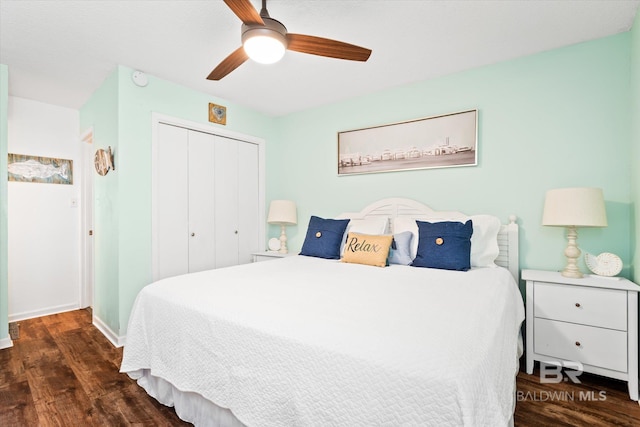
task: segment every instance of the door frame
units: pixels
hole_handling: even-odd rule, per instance
[[[93,176],[93,127],[90,127],[80,135],[82,163],[81,214],[81,242],[82,254],[81,258],[80,303],[80,308],[92,307],[94,303],[94,285],[95,279],[94,272],[95,261],[94,240],[93,235],[89,234],[93,232],[94,217]],[[91,197],[86,196],[90,193]]]
[[[258,206],[262,207],[259,211],[259,242],[265,242],[266,227],[265,222],[266,218],[265,211],[265,179],[266,175],[265,171],[266,159],[265,153],[266,141],[262,138],[220,128],[216,126],[191,121],[158,113],[152,112],[151,118],[152,134],[151,164],[152,180],[152,216],[151,220],[152,260],[152,277],[153,281],[159,280],[159,272],[158,258],[159,252],[158,240],[157,199],[158,191],[156,178],[160,172],[158,165],[158,125],[165,124],[180,127],[190,130],[206,133],[243,142],[256,144],[258,148],[259,186]]]

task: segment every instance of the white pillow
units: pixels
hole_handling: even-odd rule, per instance
[[[351,219],[344,233],[341,245],[340,254],[343,255],[345,242],[349,232],[353,232],[361,234],[374,235],[381,235],[388,234],[388,229],[389,221],[387,217],[375,217],[377,218],[359,219]]]
[[[501,225],[500,221],[497,217],[490,215],[473,215],[453,218],[431,217],[416,217],[412,218],[402,217],[395,218],[393,232],[398,233],[405,231],[411,231],[413,235],[411,246],[411,257],[416,258],[419,237],[416,220],[430,222],[453,221],[464,223],[471,218],[473,225],[473,233],[471,239],[471,249],[470,262],[472,267],[496,267],[495,260],[499,253],[499,249],[497,241],[497,236]]]
[[[500,221],[497,217],[490,215],[474,215],[469,217],[473,223],[473,233],[471,239],[471,267],[496,267],[495,260],[499,254],[499,248],[497,238],[501,225]]]

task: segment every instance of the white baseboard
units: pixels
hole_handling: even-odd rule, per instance
[[[113,331],[111,329],[107,324],[94,314],[93,319],[93,324],[116,348],[121,347],[125,344],[126,336],[119,336]]]
[[[9,314],[8,319],[9,323],[39,317],[70,311],[81,309],[78,303],[74,303],[72,304],[68,304],[57,306],[44,308],[36,310],[19,313]]]
[[[8,337],[0,339],[0,349],[2,349],[9,348],[13,346],[13,343],[10,337]]]

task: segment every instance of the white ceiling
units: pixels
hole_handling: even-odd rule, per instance
[[[631,28],[640,0],[439,0],[270,0],[267,5],[271,16],[285,24],[289,32],[326,37],[370,48],[373,52],[368,62],[352,62],[290,52],[276,65],[261,65],[248,61],[218,83],[204,79],[218,63],[240,45],[240,21],[221,0],[182,1],[34,1],[0,0],[0,62],[9,66],[9,95],[79,109],[118,64],[141,70],[149,74],[274,116],[281,115],[392,87],[627,31]],[[259,10],[260,0],[252,0],[253,5]]]

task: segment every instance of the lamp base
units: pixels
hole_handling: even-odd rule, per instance
[[[286,246],[287,238],[285,230],[285,225],[281,224],[281,234],[279,239],[280,241],[280,248],[278,252],[283,254],[287,254],[288,253],[287,244]]]
[[[564,253],[567,260],[567,264],[561,274],[562,276],[572,278],[584,278],[578,267],[577,262],[581,254],[581,252],[576,243],[577,237],[577,231],[575,226],[569,226],[567,229],[567,235],[568,243]]]
[[[561,273],[562,276],[572,278],[583,278],[584,276],[579,270],[577,271],[569,270],[565,268]]]

